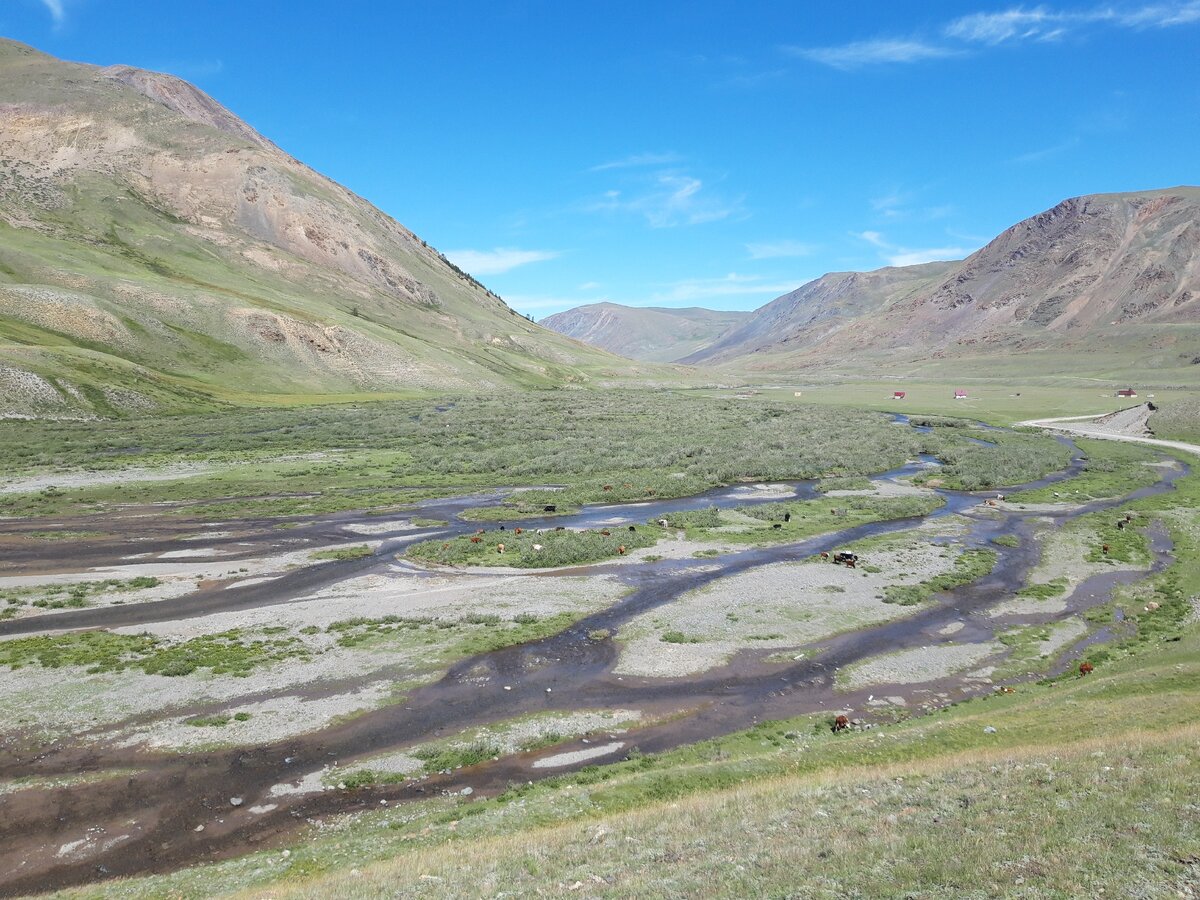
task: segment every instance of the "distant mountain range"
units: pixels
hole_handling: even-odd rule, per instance
[[[736,370],[797,371],[848,366],[963,369],[965,363],[1013,367],[1025,360],[1045,371],[1115,371],[1180,368],[1200,364],[1200,187],[1180,187],[1146,192],[1095,195],[1069,199],[1010,228],[965,260],[825,275],[769,303],[707,344],[677,360],[692,365],[718,365]],[[575,333],[617,353],[633,348],[673,346],[673,336],[623,333],[617,348],[600,328],[593,335],[575,325]],[[609,308],[604,315],[662,330],[670,328],[670,318],[639,319]],[[586,307],[553,317],[569,322]]]
[[[527,320],[403,226],[351,192],[297,161],[211,98],[178,78],[122,66],[103,68],[60,61],[16,42],[0,39],[0,415],[62,415],[198,408],[221,403],[288,402],[425,390],[580,385],[656,372],[564,338]]]
[[[664,362],[681,359],[713,345],[715,341],[750,318],[751,312],[723,312],[694,307],[688,308],[631,307],[613,303],[604,302],[579,307],[543,318],[539,323],[557,332],[631,359]]]

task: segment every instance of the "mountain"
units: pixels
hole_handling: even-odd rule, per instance
[[[873,314],[891,303],[910,296],[928,287],[956,264],[952,263],[931,263],[909,267],[891,267],[865,273],[855,272],[830,273],[770,302],[755,312],[752,317],[708,346],[679,360],[691,364],[716,363],[778,348],[793,348],[814,346],[863,317]]]
[[[971,360],[1021,367],[1027,360],[1048,371],[1100,371],[1183,368],[1200,360],[1200,187],[1181,187],[1147,192],[1094,195],[1070,199],[1011,227],[964,261],[826,275],[760,308],[752,318],[711,345],[684,358],[681,362],[748,369],[781,370],[843,366],[848,359],[871,365],[959,367]]]
[[[188,409],[224,403],[296,402],[307,398],[431,390],[576,385],[653,373],[534,325],[400,224],[361,198],[293,158],[203,92],[178,78],[123,66],[101,67],[63,62],[10,40],[0,40],[0,414],[59,414]]]
[[[627,358],[649,361],[670,362],[703,350],[749,317],[749,312],[723,312],[694,307],[681,309],[652,307],[638,308],[605,302],[578,307],[543,318],[540,324],[562,334]]]

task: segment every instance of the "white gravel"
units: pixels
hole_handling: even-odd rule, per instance
[[[913,684],[936,680],[972,667],[1003,649],[1003,645],[993,642],[976,644],[944,644],[907,650],[875,657],[840,670],[837,679],[839,688],[856,689],[878,684]]]

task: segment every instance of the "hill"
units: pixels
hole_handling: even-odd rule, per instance
[[[752,318],[720,340],[682,360],[687,363],[770,370],[832,367],[852,358],[878,366],[937,367],[962,371],[972,359],[1029,371],[1028,364],[1051,371],[1181,370],[1200,362],[1200,187],[1182,187],[1147,192],[1097,195],[1069,199],[1010,228],[963,261],[824,276],[762,307]]]
[[[629,365],[530,323],[406,228],[355,194],[297,161],[207,95],[175,77],[119,66],[103,68],[60,61],[13,41],[0,40],[0,341],[0,415],[64,415],[200,408],[227,402],[281,402],[409,391],[582,384],[630,373]]]
[[[750,312],[710,310],[696,307],[678,309],[654,307],[639,308],[605,302],[582,306],[543,318],[540,324],[555,331],[616,354],[638,360],[664,362],[675,361],[704,350],[751,316]]]

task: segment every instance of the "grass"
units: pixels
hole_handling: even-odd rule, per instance
[[[80,582],[64,585],[43,585],[27,587],[0,589],[0,619],[13,618],[23,606],[45,609],[83,608],[89,606],[91,599],[98,595],[113,593],[125,593],[157,587],[160,583],[159,579],[149,576],[140,576],[132,579],[106,579],[102,581]]]
[[[47,516],[98,514],[124,505],[167,504],[157,511],[218,519],[319,514],[344,510],[394,511],[421,499],[509,485],[562,484],[561,490],[515,492],[500,507],[475,512],[484,519],[542,515],[547,504],[568,512],[582,504],[689,495],[738,480],[769,481],[865,475],[898,467],[923,449],[970,454],[964,465],[986,467],[991,457],[1009,452],[972,446],[951,428],[933,436],[894,426],[880,414],[775,401],[723,401],[681,391],[628,391],[620,394],[521,392],[494,397],[413,400],[295,409],[238,410],[110,422],[0,422],[0,470],[11,476],[83,470],[117,471],[182,463],[204,464],[210,470],[185,478],[72,487],[66,479],[53,490],[0,495],[0,516]],[[1056,443],[1050,438],[1019,436],[1027,466],[1057,463]]]
[[[1087,455],[1082,473],[1066,482],[1034,490],[1018,492],[1007,497],[1010,502],[1024,504],[1061,502],[1066,499],[1075,502],[1121,496],[1141,487],[1147,486],[1157,481],[1160,473],[1148,464],[1162,459],[1162,453],[1154,449],[1133,444],[1096,439],[1079,438],[1074,442]]]
[[[431,540],[412,545],[406,552],[406,557],[440,565],[467,566],[489,565],[522,568],[549,568],[587,563],[620,556],[623,552],[653,546],[663,534],[663,530],[654,526],[641,526],[632,532],[627,529],[577,531],[572,530],[536,532],[493,531],[484,535],[462,536],[448,540]],[[501,544],[505,552],[498,552]]]
[[[890,585],[884,589],[883,602],[905,606],[917,605],[931,598],[934,594],[978,580],[993,571],[999,555],[994,551],[983,549],[967,549],[956,557],[952,570],[914,585]]]
[[[1091,676],[1030,685],[867,732],[832,736],[826,715],[773,722],[655,756],[630,752],[628,761],[520,785],[493,799],[437,799],[355,817],[336,830],[315,829],[294,843],[285,862],[275,850],[164,875],[104,884],[105,897],[144,897],[242,889],[246,895],[360,897],[420,891],[439,896],[476,896],[502,889],[526,894],[583,880],[590,896],[763,896],[795,894],[801,884],[810,896],[1062,896],[1126,891],[1138,896],[1162,896],[1187,882],[1200,847],[1200,818],[1190,804],[1200,784],[1200,639],[1194,631],[1181,641],[1159,645],[1157,652],[1105,663]],[[73,897],[99,896],[95,887],[68,892]]]
[[[146,673],[174,677],[188,675],[203,669],[215,675],[249,676],[255,668],[285,659],[307,656],[307,650],[298,638],[257,639],[245,637],[237,629],[178,642],[170,642],[147,634],[130,635],[93,631],[10,639],[0,643],[0,664],[15,669],[34,664],[47,668],[80,667],[91,673],[114,672],[137,667]]]
[[[369,546],[363,545],[313,552],[309,558],[316,561],[343,561],[359,559],[370,556],[373,552]]]
[[[1149,425],[1156,438],[1182,441],[1200,444],[1200,396],[1194,395],[1174,397],[1163,400],[1155,399],[1156,409],[1150,416]]]

